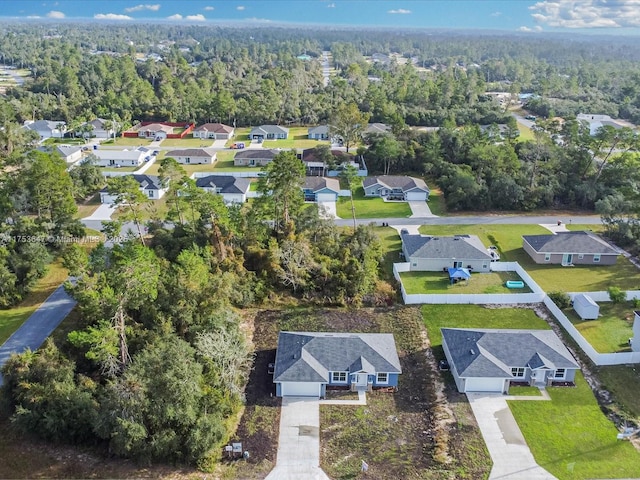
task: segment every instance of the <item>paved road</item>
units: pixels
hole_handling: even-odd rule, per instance
[[[27,349],[35,350],[40,347],[45,340],[71,311],[77,302],[66,293],[63,286],[59,286],[42,304],[4,344],[0,348],[0,367],[6,363],[12,353],[20,353]],[[0,373],[0,386],[2,383],[2,377]]]

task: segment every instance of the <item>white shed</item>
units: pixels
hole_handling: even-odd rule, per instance
[[[597,319],[599,315],[599,307],[597,303],[589,296],[585,294],[576,294],[573,299],[573,307],[577,314],[584,320],[593,319]]]

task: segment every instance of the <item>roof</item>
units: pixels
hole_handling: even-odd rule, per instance
[[[225,194],[238,193],[242,193],[246,194],[250,188],[250,180],[246,178],[241,178],[230,176],[214,175],[210,175],[205,177],[196,178],[196,186],[203,188],[219,188],[221,193]]]
[[[40,131],[47,130],[51,131],[59,129],[59,125],[63,125],[62,129],[66,129],[66,123],[63,121],[38,120],[38,121],[33,122],[25,125],[25,127],[31,130]]]
[[[531,235],[523,236],[523,240],[527,242],[537,253],[563,253],[613,255],[617,255],[620,253],[597,235],[591,232],[583,231],[576,231],[572,232],[561,232],[556,234],[542,235]]]
[[[207,148],[191,148],[189,149],[182,149],[172,150],[167,152],[166,156],[169,157],[177,156],[202,157],[208,157],[212,158],[216,156],[215,150]]]
[[[303,188],[316,192],[325,188],[333,191],[339,194],[340,188],[340,183],[337,178],[317,177],[305,177],[304,184]]]
[[[307,130],[309,135],[316,134],[328,134],[329,130],[329,129],[328,125],[321,125],[319,126],[311,127]]]
[[[157,176],[141,174],[133,174],[131,175],[140,186],[140,188],[148,190],[159,190],[165,188],[162,183],[159,177]],[[108,192],[108,187],[105,187],[99,191],[102,192]]]
[[[450,267],[452,268],[448,268],[449,279],[450,278],[457,278],[468,279],[472,276],[468,269],[464,268],[456,268]]]
[[[276,125],[263,125],[258,127],[255,127],[251,130],[250,135],[259,134],[281,134],[283,133],[288,134],[290,129]]]
[[[274,382],[292,381],[305,382],[329,382],[329,372],[358,371],[396,373],[402,373],[393,335],[386,333],[369,334],[365,333],[292,332],[281,331],[279,335],[274,374]]]
[[[145,156],[145,152],[138,150],[101,150],[99,149],[91,151],[91,153],[100,159],[119,160],[139,160]]]
[[[96,118],[91,121],[84,124],[83,125],[87,124],[91,125],[96,129],[104,129],[105,127],[106,122],[110,121],[105,119],[100,118]],[[114,123],[116,122],[111,122]]]
[[[65,158],[74,154],[81,151],[81,146],[63,145],[57,145],[55,146],[40,146],[37,150],[45,152],[54,152],[58,153],[61,157]]]
[[[438,259],[450,259],[454,258],[462,260],[491,260],[491,256],[478,237],[474,235],[457,235],[449,237],[439,237],[407,234],[403,234],[402,238],[404,249],[408,257],[412,257]]]
[[[233,127],[224,124],[218,123],[206,123],[196,128],[194,131],[208,131],[218,133],[230,133],[234,131]]]
[[[138,131],[150,131],[154,132],[161,131],[168,133],[173,133],[173,131],[174,127],[167,125],[159,123],[153,123],[151,124],[145,125],[140,127]]]
[[[279,153],[279,150],[271,149],[272,150],[260,149],[248,149],[239,151],[235,154],[234,159],[263,159],[272,160]]]
[[[385,124],[381,123],[370,123],[372,124],[368,124],[367,128],[365,129],[365,133],[368,134],[383,133],[387,133],[391,131],[391,127]]]
[[[511,368],[521,367],[538,368],[544,367],[552,369],[562,368],[569,369],[578,369],[578,365],[569,351],[556,334],[551,330],[470,329],[442,328],[443,341],[447,346],[453,363],[460,377],[489,377],[512,378]]]
[[[424,180],[417,178],[406,176],[397,176],[383,175],[379,176],[366,177],[363,181],[363,187],[365,188],[377,184],[392,189],[400,189],[404,192],[414,189],[420,189],[429,193],[429,190]]]
[[[588,295],[581,293],[579,294],[578,294],[573,297],[573,302],[575,308],[576,305],[583,306],[587,306],[598,307],[597,303]]]

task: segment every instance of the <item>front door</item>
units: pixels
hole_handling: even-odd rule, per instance
[[[532,375],[532,379],[535,384],[546,383],[546,370],[533,370]]]
[[[366,387],[368,383],[368,374],[366,373],[358,373],[356,376],[356,385],[359,386],[364,386]]]
[[[563,254],[563,264],[568,265],[572,264],[573,254]]]

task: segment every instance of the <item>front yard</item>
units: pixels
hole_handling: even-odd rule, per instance
[[[628,340],[633,336],[632,329],[634,318],[634,308],[631,302],[624,302],[619,304],[615,304],[611,302],[599,302],[600,311],[599,318],[594,320],[582,320],[572,308],[563,311],[572,323],[591,345],[600,353],[610,353],[630,351]]]
[[[212,139],[207,139],[193,138],[192,134],[190,134],[181,139],[179,138],[169,138],[165,139],[160,143],[161,147],[191,148],[205,148],[213,146],[214,140]]]
[[[148,139],[136,137],[117,137],[114,142],[114,139],[110,139],[102,142],[103,145],[120,146],[147,146],[152,143],[152,139]]]
[[[510,289],[505,286],[505,282],[510,280],[523,281],[516,272],[505,272],[473,273],[469,280],[451,284],[449,278],[448,273],[440,272],[431,272],[413,271],[411,272],[404,272],[400,274],[404,288],[407,294],[499,294],[522,293],[529,293],[532,291],[526,286],[520,289]]]
[[[329,145],[329,141],[322,141],[310,139],[308,137],[308,127],[291,127],[289,130],[289,134],[287,139],[275,140],[265,140],[263,143],[264,148],[276,148],[289,149],[293,148],[300,149],[312,148],[318,145],[323,144]]]
[[[354,192],[354,201],[356,217],[360,219],[375,218],[405,218],[411,215],[411,209],[407,202],[385,202],[382,198],[373,197],[369,198],[365,197],[363,187],[358,187]],[[338,216],[345,219],[352,218],[351,203],[350,198],[346,197],[339,197],[336,207]]]

